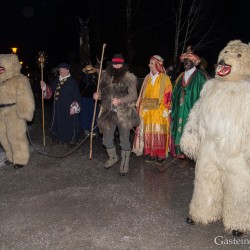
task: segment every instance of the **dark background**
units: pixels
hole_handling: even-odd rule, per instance
[[[114,53],[122,53],[127,58],[126,45],[126,23],[125,0],[38,0],[34,1],[22,0],[9,0],[2,4],[0,9],[1,31],[0,53],[11,53],[11,47],[17,47],[19,59],[24,62],[24,66],[35,67],[39,50],[47,54],[47,68],[55,67],[61,62],[73,63],[79,60],[79,22],[77,16],[85,20],[89,17],[89,33],[92,65],[96,63],[96,56],[100,57],[103,42],[107,44],[105,55],[106,60],[110,60]],[[165,60],[165,66],[172,64],[174,51],[175,22],[174,9],[178,0],[160,0],[156,1],[148,0],[132,0],[132,9],[137,11],[132,13],[132,25],[133,59],[131,63],[135,67],[141,67],[147,71],[148,58],[154,54],[160,54]],[[204,18],[198,26],[206,32],[213,23],[213,28],[206,40],[210,43],[195,52],[200,56],[206,58],[209,64],[209,71],[217,60],[219,51],[231,40],[239,39],[248,44],[250,37],[249,0],[230,1],[222,0],[210,0],[209,14],[204,8]],[[192,0],[184,0],[186,9]],[[190,41],[195,44],[200,37],[195,37]]]

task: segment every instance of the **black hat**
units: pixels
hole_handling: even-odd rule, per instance
[[[114,54],[113,58],[112,59],[112,64],[124,64],[124,59],[122,55],[123,54]]]
[[[70,69],[70,65],[66,63],[60,63],[57,68],[60,69],[61,68],[65,68],[69,70]]]

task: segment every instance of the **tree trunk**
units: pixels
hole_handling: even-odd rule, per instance
[[[131,30],[132,28],[131,22],[132,24],[132,17],[131,0],[127,0],[126,3],[126,29],[127,33],[126,40],[127,59],[128,63],[132,63],[133,59],[133,49],[132,34],[131,36],[132,32]]]

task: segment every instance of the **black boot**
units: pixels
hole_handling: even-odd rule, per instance
[[[154,156],[147,156],[147,158],[146,158],[145,162],[150,163],[155,163],[157,158]]]
[[[10,161],[9,160],[5,160],[5,165],[12,165],[14,164]]]
[[[235,236],[240,237],[244,235],[244,233],[240,231],[236,230],[232,230],[232,235]]]
[[[14,167],[15,169],[19,169],[24,167],[24,165],[19,164],[15,164]]]
[[[195,221],[188,217],[187,216],[186,222],[191,225],[195,225],[196,224]]]

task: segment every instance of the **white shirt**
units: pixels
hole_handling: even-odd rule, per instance
[[[66,76],[64,77],[63,78],[60,74],[59,77],[59,81],[63,81],[62,80],[67,78],[71,76],[70,74]]]
[[[159,74],[159,72],[157,72],[154,76],[150,71],[151,83],[153,87],[154,85],[154,84]]]
[[[186,83],[190,77],[196,69],[195,65],[194,67],[189,70],[184,72],[184,77]]]

